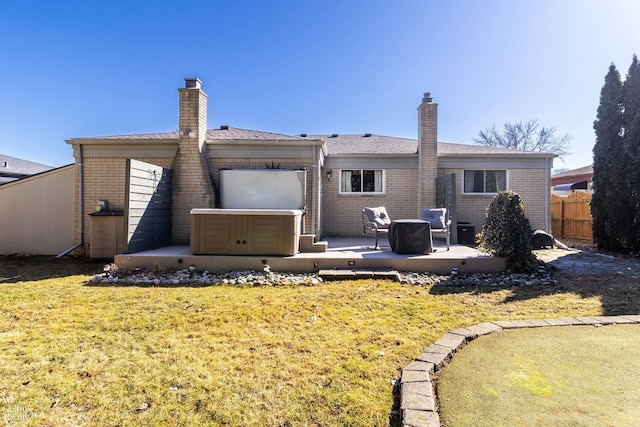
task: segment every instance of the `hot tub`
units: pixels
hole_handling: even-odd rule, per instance
[[[250,255],[273,256],[290,256],[298,253],[301,224],[302,210],[274,209],[191,209],[191,252],[196,255]]]

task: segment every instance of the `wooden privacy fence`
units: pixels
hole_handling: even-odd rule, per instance
[[[551,195],[551,211],[552,233],[556,239],[573,239],[593,242],[592,227],[592,219],[590,211],[590,207],[591,195],[583,192],[576,192],[566,197]]]

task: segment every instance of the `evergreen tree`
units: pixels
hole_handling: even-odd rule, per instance
[[[623,126],[625,130],[629,128],[634,119],[636,114],[640,109],[640,67],[637,56],[634,55],[623,85],[622,92],[623,118]]]
[[[623,87],[623,138],[625,154],[625,173],[622,175],[627,187],[629,209],[630,213],[624,225],[628,227],[628,231],[621,242],[624,247],[634,253],[640,252],[640,178],[639,174],[640,168],[640,67],[637,56],[635,54],[629,69]]]
[[[593,181],[594,193],[591,203],[591,210],[593,221],[593,237],[599,248],[622,249],[618,240],[618,222],[622,213],[626,211],[624,193],[618,186],[622,170],[621,163],[623,154],[622,145],[622,84],[620,75],[614,64],[611,64],[600,95],[600,101],[594,126],[596,141],[593,149],[594,169]]]

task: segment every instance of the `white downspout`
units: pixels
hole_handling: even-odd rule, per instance
[[[550,198],[551,194],[550,187],[550,180],[551,166],[553,162],[553,157],[546,158],[545,179],[545,231],[550,234],[552,233],[550,219],[551,215],[550,208]]]
[[[314,234],[317,234],[316,225],[317,217],[316,212],[317,200],[317,181],[318,177],[317,152],[318,147],[315,145],[313,145],[312,176],[312,204],[311,225],[311,229]]]
[[[84,208],[83,210],[84,200],[83,184],[84,178],[84,171],[83,164],[84,160],[83,153],[83,148],[82,144],[79,144],[79,155],[80,159],[79,170],[79,176],[78,205],[79,203],[78,210],[79,219],[78,217],[79,229],[79,244],[83,246],[84,242],[84,221],[83,216]]]
[[[78,144],[79,163],[78,164],[78,224],[79,242],[75,244],[75,245],[56,256],[56,258],[60,258],[70,253],[80,247],[84,245],[84,234],[83,229],[84,225],[83,216],[83,199],[83,153],[82,144]]]

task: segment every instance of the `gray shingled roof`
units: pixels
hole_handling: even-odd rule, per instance
[[[417,154],[417,140],[371,134],[344,135],[334,134],[332,135],[308,135],[308,138],[324,139],[327,144],[327,150],[329,155],[352,155],[365,154],[387,155],[410,154]]]
[[[21,159],[1,154],[0,155],[0,183],[6,183],[24,177],[47,171],[53,169],[53,167],[42,164]]]
[[[553,154],[533,151],[518,150],[496,147],[489,147],[478,145],[438,142],[438,155],[441,156],[488,155],[507,155],[530,156],[534,157],[543,156],[549,156]]]
[[[337,136],[327,135],[310,135],[309,137],[326,140],[329,155],[384,155],[417,154],[418,141],[414,139],[368,134],[347,135],[333,134]],[[486,155],[517,155],[536,156],[547,155],[544,153],[476,145],[438,142],[438,156]]]
[[[261,131],[243,129],[228,127],[228,129],[207,129],[207,139],[226,140],[288,140],[292,141],[299,140],[306,140],[311,138],[298,136],[294,136],[274,133]]]
[[[328,156],[353,155],[406,155],[417,154],[418,141],[414,139],[396,137],[373,134],[333,134],[296,136],[230,127],[207,130],[206,139],[211,140],[234,141],[300,141],[314,139],[326,140]],[[438,156],[502,155],[549,156],[544,153],[474,145],[438,142]],[[108,136],[84,138],[76,138],[87,140],[166,140],[179,139],[178,131],[173,132]]]
[[[93,137],[75,138],[70,139],[75,140],[79,139],[86,140],[153,140],[178,139],[178,132],[177,131],[173,132],[150,133],[142,134],[125,134],[119,135],[99,136]]]
[[[225,140],[304,140],[309,138],[252,130],[229,127],[222,129],[208,129],[206,135],[206,139]],[[177,131],[173,132],[153,133],[140,134],[118,135],[83,138],[74,138],[74,139],[97,140],[165,140],[178,139],[179,135]]]

